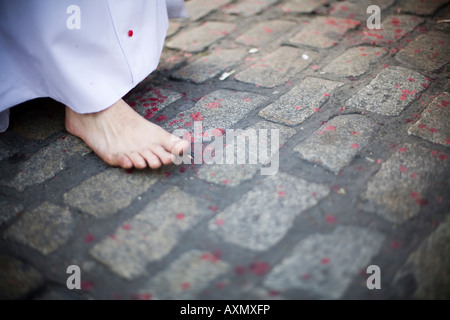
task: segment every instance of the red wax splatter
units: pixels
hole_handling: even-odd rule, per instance
[[[406,152],[406,148],[404,147],[401,148],[397,151],[402,152]]]
[[[235,269],[235,273],[239,275],[241,275],[245,273],[246,271],[246,267],[242,266],[236,266]]]
[[[205,107],[211,109],[215,109],[221,106],[221,104],[217,102],[210,102],[206,104]]]
[[[399,170],[403,172],[407,172],[407,168],[405,166],[401,166],[400,165]]]
[[[426,125],[424,124],[420,124],[417,126],[421,129],[425,129],[426,127]]]
[[[201,113],[197,112],[196,113],[192,113],[190,117],[195,121],[203,121],[204,119],[204,117],[199,114]]]
[[[430,128],[429,131],[433,133],[437,133],[439,131],[435,128]]]
[[[179,213],[176,215],[176,219],[181,220],[182,220],[187,216],[183,213]]]
[[[216,225],[221,226],[226,222],[222,219],[217,219],[215,222]]]
[[[156,121],[160,122],[166,119],[166,116],[162,115],[161,115],[157,117],[156,120]]]
[[[122,227],[122,229],[126,230],[130,230],[131,229],[131,225],[127,223],[128,224],[124,224]]]
[[[334,224],[336,222],[337,218],[335,216],[331,215],[327,215],[325,216],[325,220],[327,223]]]
[[[355,149],[358,149],[359,147],[359,145],[357,144],[352,144],[351,147]]]
[[[304,273],[306,274],[302,274],[301,277],[302,280],[309,280],[311,277],[312,276],[308,273]]]
[[[132,37],[134,33],[133,30],[129,30],[128,32],[128,36],[131,37]]]
[[[185,289],[189,289],[191,285],[189,283],[185,282],[184,281],[181,285],[182,288]]]
[[[88,291],[92,290],[94,286],[92,282],[90,281],[84,281],[82,282],[81,283],[81,289],[84,290]]]
[[[147,293],[137,293],[139,294],[134,294],[133,297],[134,300],[150,300],[154,297],[151,294]]]
[[[220,259],[219,257],[213,254],[207,253],[206,253],[201,256],[201,259],[206,261],[215,262],[219,261]]]
[[[89,243],[94,241],[94,236],[91,234],[87,234],[86,236],[85,234],[84,241],[85,243]]]
[[[209,210],[213,212],[215,212],[219,209],[217,208],[219,207],[215,206],[212,205],[208,207]]]
[[[285,196],[285,192],[283,191],[278,191],[277,194],[279,197],[284,197]]]
[[[252,273],[258,276],[261,276],[267,273],[270,268],[269,264],[265,262],[255,262],[251,264],[249,268]]]
[[[326,265],[330,263],[330,259],[328,258],[322,258],[321,260],[321,264]]]
[[[396,249],[401,247],[401,244],[399,242],[395,241],[391,243],[391,248],[392,248]]]
[[[326,128],[325,126],[325,131],[335,131],[336,129],[336,127],[334,126],[327,126]]]

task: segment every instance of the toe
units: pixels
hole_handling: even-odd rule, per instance
[[[156,146],[153,150],[153,152],[159,159],[161,163],[165,165],[169,165],[173,163],[172,156],[172,154],[166,151],[163,147],[159,146]]]
[[[133,162],[125,155],[121,154],[116,157],[116,159],[112,165],[116,165],[120,167],[125,169],[129,169],[133,168]],[[110,162],[109,164],[111,164]]]
[[[143,169],[147,167],[147,163],[146,160],[138,153],[134,152],[129,155],[129,156],[135,168],[139,169]]]
[[[146,150],[141,153],[141,154],[148,164],[149,167],[153,169],[157,169],[161,167],[162,165],[162,164],[158,156],[156,156],[153,152],[149,150]]]

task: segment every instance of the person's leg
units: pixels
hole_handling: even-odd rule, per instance
[[[118,166],[127,169],[134,167],[140,169],[148,167],[155,169],[172,163],[174,155],[180,155],[189,148],[189,142],[176,137],[158,126],[146,120],[137,113],[123,100],[120,100],[112,106],[102,111],[95,113],[83,114],[77,113],[66,106],[66,131],[80,138],[104,161],[112,166]]]

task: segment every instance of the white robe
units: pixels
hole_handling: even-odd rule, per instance
[[[23,102],[40,97],[50,97],[68,106],[78,113],[89,113],[101,111],[114,104],[157,68],[168,27],[168,18],[187,17],[183,0],[0,0],[0,132],[5,131],[9,120],[8,109]]]

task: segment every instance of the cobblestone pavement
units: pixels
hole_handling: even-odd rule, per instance
[[[10,129],[0,139],[0,299],[364,299],[450,299],[450,81],[450,23],[442,21],[450,18],[449,0],[377,0],[370,1],[292,0],[187,0],[189,19],[172,20],[159,68],[125,97],[127,102],[144,117],[172,132],[179,128],[195,130],[197,121],[203,120],[203,129],[253,129],[279,137],[279,172],[273,175],[261,174],[270,163],[218,164],[209,163],[172,165],[157,171],[127,171],[106,166],[83,142],[64,131],[63,106],[49,99],[38,99],[13,109]],[[66,288],[67,268],[73,264],[81,268],[81,291]],[[367,7],[373,3],[381,8],[381,30],[367,28]],[[368,289],[369,265],[380,266],[380,289]]]

